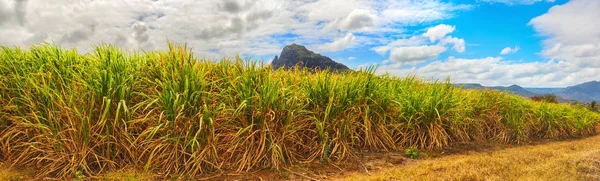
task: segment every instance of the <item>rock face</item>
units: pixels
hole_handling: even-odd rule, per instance
[[[279,57],[277,55],[274,59],[271,64],[276,69],[283,67],[286,69],[291,68],[297,65],[313,69],[319,69],[323,70],[325,69],[329,69],[333,71],[339,71],[350,70],[346,65],[341,64],[334,61],[328,57],[315,53],[309,50],[305,47],[301,45],[296,44],[292,44],[284,47]]]

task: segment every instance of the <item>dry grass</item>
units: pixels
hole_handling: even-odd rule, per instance
[[[117,170],[109,172],[105,174],[93,177],[83,177],[78,180],[89,180],[112,181],[151,181],[156,179],[157,177],[154,176],[154,174],[143,172],[139,170],[133,169],[120,169],[122,170]],[[37,180],[36,177],[35,171],[29,170],[17,170],[2,166],[0,162],[0,181],[7,181],[30,180]]]
[[[354,180],[358,181],[369,180],[600,180],[600,140],[600,136],[593,137],[574,141],[569,141],[557,142],[539,145],[522,146],[489,152],[468,153],[442,157],[421,160],[385,169],[372,173],[370,177],[362,173],[356,173],[346,178],[339,180]]]
[[[140,170],[132,169],[123,169],[116,171],[112,171],[99,177],[98,180],[105,181],[149,181],[154,180],[152,174],[139,171]]]
[[[25,178],[23,174],[12,169],[10,169],[6,166],[5,166],[3,162],[0,162],[0,180],[3,181],[23,180]]]
[[[406,162],[391,163],[389,157],[384,156],[378,157],[371,161],[366,161],[364,166],[369,167],[371,176],[366,175],[362,169],[355,169],[356,172],[334,174],[334,177],[314,175],[313,177],[325,180],[363,180],[600,180],[600,143],[600,135],[594,137],[572,141],[553,142],[545,144],[512,147],[507,149],[498,149],[483,151],[470,151],[453,155]],[[134,169],[121,169],[98,176],[93,179],[108,181],[116,180],[143,181],[156,179],[153,174]],[[29,180],[35,176],[24,172],[19,172],[0,165],[0,180]],[[268,172],[241,178],[235,180],[252,180],[267,177],[273,180],[301,180],[306,178],[296,176],[292,178],[283,176],[273,177],[274,173]],[[293,169],[301,173],[310,172],[303,167]],[[223,180],[228,177],[218,177]]]
[[[11,170],[5,169],[0,169],[0,180],[7,181],[20,180],[24,177],[17,172]]]

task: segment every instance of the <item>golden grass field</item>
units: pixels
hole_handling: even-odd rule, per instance
[[[577,140],[552,142],[536,145],[527,145],[498,150],[460,153],[455,155],[420,160],[401,165],[383,169],[372,173],[370,177],[364,173],[353,173],[349,176],[338,179],[341,180],[355,181],[380,180],[501,180],[537,180],[541,181],[554,180],[566,181],[571,180],[600,180],[600,143],[600,136]]]

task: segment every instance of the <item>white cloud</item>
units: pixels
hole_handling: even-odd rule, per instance
[[[454,50],[460,53],[464,52],[465,50],[465,43],[464,39],[462,39],[454,37],[447,36],[440,40],[440,44],[443,45],[452,45]]]
[[[509,5],[530,5],[538,2],[542,2],[543,0],[479,0],[481,1],[491,3],[501,3]],[[547,2],[553,2],[556,0],[545,0]]]
[[[375,47],[371,49],[380,55],[384,56],[388,53],[391,48],[388,46],[378,46],[380,47]]]
[[[385,56],[390,49],[394,47],[418,46],[423,45],[424,45],[428,43],[424,37],[420,36],[413,36],[407,39],[398,39],[388,43],[387,45],[375,47],[371,49],[382,56]]]
[[[330,43],[325,44],[317,47],[317,49],[328,52],[333,52],[348,48],[349,47],[355,42],[356,38],[352,33],[348,33],[343,37],[336,40]]]
[[[455,29],[455,28],[456,27],[443,24],[441,24],[434,27],[428,29],[423,35],[425,37],[429,38],[430,41],[433,42],[440,39],[444,37],[448,34],[452,33]]]
[[[242,5],[238,2],[231,0],[227,0],[223,1],[223,4],[219,4],[219,8],[222,10],[232,13],[236,13],[242,10]]]
[[[141,22],[136,22],[132,27],[132,38],[137,42],[135,43],[141,44],[147,42],[149,38],[149,37],[148,33],[147,35],[148,27],[145,23]]]
[[[343,30],[359,30],[371,27],[374,25],[374,17],[368,11],[364,10],[354,10],[342,21],[340,23],[339,28]]]
[[[520,49],[520,47],[519,46],[515,46],[514,48],[509,47],[505,47],[505,48],[501,50],[500,54],[503,55],[515,53],[519,51]]]
[[[558,5],[551,8],[547,13],[532,19],[529,23],[537,32],[546,38],[543,42],[543,49],[541,53],[546,58],[563,60],[575,63],[582,67],[600,67],[600,37],[600,22],[597,17],[600,17],[600,1],[594,0],[572,0],[562,5]]]
[[[387,45],[390,46],[398,47],[405,46],[413,46],[426,44],[428,43],[424,37],[420,36],[413,36],[407,39],[400,39],[393,41]]]
[[[389,59],[394,62],[401,63],[413,64],[420,63],[426,60],[438,57],[440,53],[446,51],[446,47],[440,46],[435,45],[433,46],[424,46],[404,47],[394,48],[390,50],[390,55]]]
[[[81,50],[85,51],[102,42],[112,43],[125,48],[166,49],[166,39],[176,42],[186,43],[193,48],[198,56],[211,58],[223,56],[232,56],[236,54],[269,55],[279,53],[282,46],[293,42],[315,47],[331,41],[329,46],[323,48],[333,51],[339,51],[352,46],[342,45],[343,41],[348,42],[350,36],[340,40],[338,36],[360,31],[360,34],[350,34],[357,40],[353,45],[359,47],[365,44],[376,44],[380,40],[375,40],[380,34],[401,31],[400,26],[435,21],[452,17],[454,12],[470,8],[470,6],[447,3],[437,0],[420,1],[372,0],[320,0],[298,1],[262,0],[228,0],[222,1],[204,0],[158,1],[138,0],[124,1],[110,0],[102,1],[58,0],[48,1],[42,0],[14,1],[0,0],[0,37],[11,37],[0,40],[0,45],[17,46],[26,46],[43,41],[53,41],[64,47],[76,47]],[[332,23],[331,29],[324,28]]]
[[[1,25],[6,22],[9,21],[11,16],[9,15],[12,13],[8,12],[11,10],[5,6],[7,6],[3,0],[1,3],[0,1],[0,25]]]
[[[564,61],[532,62],[526,63],[511,63],[515,61],[504,60],[500,57],[489,57],[478,59],[461,59],[451,57],[444,61],[436,61],[421,67],[406,68],[402,68],[394,64],[380,66],[377,71],[379,74],[388,73],[399,76],[414,75],[429,79],[444,79],[449,76],[452,82],[459,83],[481,83],[485,85],[509,85],[516,84],[527,87],[554,87],[571,85],[578,83],[600,79],[600,74],[596,74],[600,69],[596,68],[579,68],[577,65]]]
[[[356,59],[356,57],[351,57],[353,56],[349,57],[347,57],[349,58],[347,59],[351,61]]]
[[[454,31],[455,27],[449,25],[442,24],[429,28],[423,35],[415,35],[409,38],[395,40],[387,44],[387,45],[375,47],[370,49],[383,56],[386,56],[388,52],[391,52],[389,57],[385,63],[390,63],[394,62],[404,64],[414,65],[437,57],[448,49],[447,47],[451,46],[454,51],[461,53],[465,51],[465,43],[464,39],[453,37],[447,35]],[[395,66],[401,65],[399,64]]]
[[[380,0],[376,1],[369,1],[381,7],[375,9],[384,9],[379,13],[380,23],[389,24],[400,24],[404,25],[409,24],[414,24],[450,18],[453,16],[450,12],[461,10],[468,10],[473,7],[469,5],[454,5],[434,0],[420,1],[410,1],[404,0],[400,1],[396,0]],[[415,4],[419,4],[416,7]]]

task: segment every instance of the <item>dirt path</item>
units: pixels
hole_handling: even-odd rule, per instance
[[[436,180],[600,180],[600,136],[577,140],[553,142],[535,145],[523,146],[497,150],[472,152],[408,162],[408,163],[389,167],[370,173],[352,173],[348,176],[344,176],[336,179],[341,180]]]

